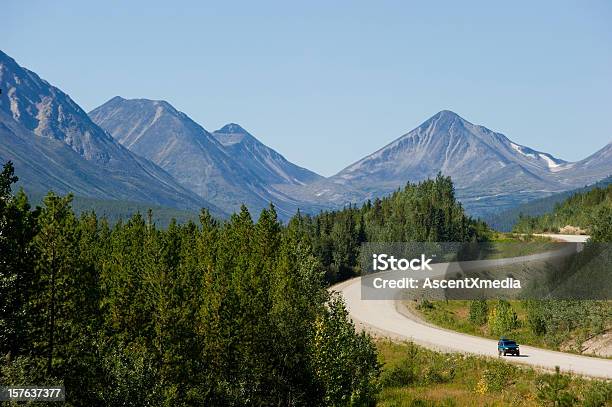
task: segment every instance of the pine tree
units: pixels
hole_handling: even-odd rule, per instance
[[[78,258],[78,241],[76,231],[76,219],[70,208],[71,195],[62,198],[50,192],[44,199],[42,208],[38,220],[38,227],[39,231],[34,240],[37,256],[36,268],[37,272],[37,290],[34,301],[41,318],[40,325],[42,331],[37,346],[46,355],[47,374],[52,374],[55,364],[62,365],[69,356],[69,344],[78,335],[78,330],[72,320],[80,312],[79,303],[74,301],[76,295],[78,276],[80,269]]]
[[[12,164],[8,161],[0,175],[0,354],[8,353],[12,357],[29,352],[31,339],[30,330],[33,325],[32,316],[29,307],[33,292],[34,268],[34,257],[32,241],[36,233],[36,212],[31,212],[27,197],[22,189],[13,197],[10,186],[17,181]]]

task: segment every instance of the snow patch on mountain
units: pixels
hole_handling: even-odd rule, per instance
[[[536,158],[535,154],[527,153],[522,149],[525,147],[521,146],[520,146],[514,143],[511,143],[512,148],[519,153],[527,157],[534,158]]]
[[[548,168],[552,169],[560,167],[561,165],[562,164],[558,163],[552,159],[548,156],[544,154],[540,153],[539,156],[541,158],[545,161],[548,166]]]

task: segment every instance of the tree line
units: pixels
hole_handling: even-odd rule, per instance
[[[568,225],[581,228],[592,236],[594,241],[605,242],[612,242],[612,183],[605,186],[597,187],[585,192],[576,193],[555,206],[554,210],[541,216],[533,216],[521,215],[512,230],[519,233],[550,232],[558,233],[563,228]]]
[[[366,242],[466,242],[487,241],[491,234],[487,224],[466,215],[462,206],[456,199],[453,185],[450,177],[439,175],[435,178],[414,184],[410,183],[386,197],[368,201],[360,207],[350,205],[340,211],[324,211],[314,217],[299,213],[290,220],[288,227],[297,230],[312,243],[313,250],[326,271],[326,280],[331,283],[353,277],[359,273],[359,247]]]
[[[246,207],[222,222],[203,209],[197,224],[191,221],[181,225],[173,222],[163,230],[154,224],[151,211],[145,216],[137,214],[112,226],[93,212],[76,216],[71,208],[71,195],[59,196],[51,192],[33,209],[22,189],[13,195],[12,186],[17,180],[12,163],[6,163],[0,176],[0,384],[64,384],[69,405],[175,405],[373,405],[379,388],[380,367],[372,338],[356,331],[341,298],[327,290],[328,284],[357,274],[356,257],[361,243],[368,240],[477,240],[486,235],[486,226],[467,217],[455,199],[451,179],[442,177],[404,188],[384,199],[314,216],[297,215],[284,225],[278,220],[273,206],[263,211],[255,223]]]

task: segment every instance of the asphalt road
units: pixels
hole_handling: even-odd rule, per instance
[[[335,285],[332,289],[341,293],[344,298],[351,317],[357,325],[373,333],[382,335],[401,340],[409,340],[426,347],[441,351],[467,353],[493,357],[497,357],[497,341],[460,333],[434,326],[411,314],[398,300],[362,300],[360,277]],[[552,370],[558,365],[562,371],[595,377],[612,379],[612,360],[577,355],[547,350],[529,346],[521,345],[521,357],[508,356],[503,359],[513,363],[519,363]],[[547,235],[561,240],[576,242],[585,241],[588,236],[577,236]],[[512,259],[505,259],[507,263]]]

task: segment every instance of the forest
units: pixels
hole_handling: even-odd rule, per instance
[[[32,208],[24,191],[11,191],[18,178],[10,161],[0,175],[0,385],[27,383],[65,385],[68,405],[154,405],[373,405],[377,398],[381,368],[372,338],[355,330],[340,297],[327,291],[328,284],[357,275],[356,259],[360,244],[367,240],[486,240],[487,226],[466,216],[455,198],[451,179],[442,176],[399,190],[387,198],[313,216],[298,214],[285,225],[278,220],[273,206],[262,211],[255,223],[246,207],[226,220],[218,220],[203,209],[198,221],[158,228],[151,214],[137,215],[110,226],[108,220],[86,212],[77,217],[71,207],[71,196],[46,195],[40,206]]]
[[[559,192],[543,198],[535,199],[503,211],[486,216],[484,219],[491,228],[501,232],[510,232],[521,216],[524,217],[526,216],[537,217],[553,211],[556,206],[575,194],[587,192],[595,188],[601,188],[605,189],[608,185],[612,184],[612,176],[609,176],[593,184],[574,190]]]
[[[410,184],[386,197],[367,202],[360,207],[348,206],[342,210],[322,212],[314,217],[303,215],[299,213],[290,220],[289,228],[297,230],[311,242],[315,254],[326,271],[326,282],[333,283],[358,275],[358,255],[361,244],[367,242],[469,242],[486,241],[491,239],[492,234],[487,225],[466,215],[461,205],[456,199],[451,179],[439,174],[434,180],[427,180],[417,184]]]
[[[594,188],[588,191],[576,193],[555,206],[554,211],[538,216],[520,215],[518,220],[512,231],[519,233],[526,233],[549,232],[557,233],[567,226],[576,227],[591,235],[594,241],[607,242],[612,241],[612,183],[608,185]]]

